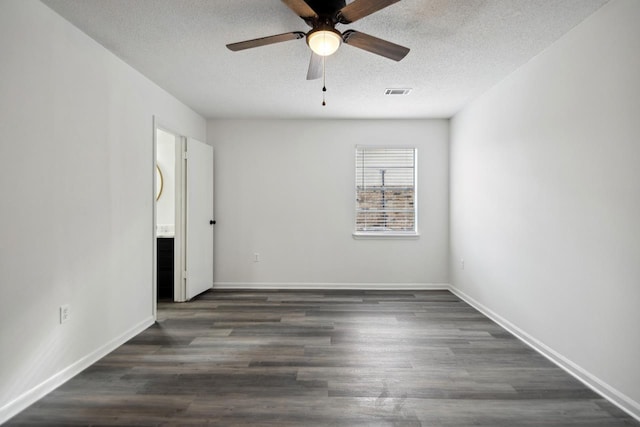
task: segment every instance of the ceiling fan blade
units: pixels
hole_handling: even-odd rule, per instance
[[[323,58],[319,55],[313,52],[312,53],[309,65],[307,76],[307,80],[314,80],[319,79],[322,75],[322,65]]]
[[[343,33],[343,39],[344,43],[393,60],[398,61],[402,60],[408,53],[410,49],[364,33],[352,30],[348,30]]]
[[[318,18],[317,13],[303,0],[282,0],[287,6],[299,16],[306,21],[306,20],[310,19],[314,19]]]
[[[306,34],[302,32],[290,32],[287,33],[254,39],[235,43],[227,44],[226,47],[233,51],[238,51],[246,49],[258,47],[281,42],[303,38]]]
[[[380,10],[401,0],[355,0],[341,9],[337,14],[337,18],[340,23],[347,24],[354,22],[362,18]]]

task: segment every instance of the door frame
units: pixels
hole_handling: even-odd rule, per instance
[[[173,134],[176,135],[175,167],[175,210],[174,245],[174,302],[186,302],[186,193],[186,158],[185,154],[187,137],[179,134]]]
[[[152,159],[151,169],[153,186],[152,196],[152,226],[151,230],[152,244],[152,311],[153,319],[157,321],[157,206],[155,196],[158,184],[156,177],[157,151],[157,131],[161,130],[174,135],[176,140],[175,171],[175,220],[174,243],[174,302],[185,302],[184,296],[186,292],[182,273],[184,269],[184,249],[183,240],[184,230],[183,223],[184,205],[183,198],[184,180],[183,175],[185,170],[183,154],[186,138],[181,132],[177,132],[156,116],[153,116]]]
[[[157,202],[156,197],[158,185],[156,174],[157,156],[157,138],[158,120],[154,115],[152,122],[152,155],[151,162],[152,190],[151,194],[152,216],[151,238],[152,242],[152,293],[152,314],[154,321],[157,321]]]

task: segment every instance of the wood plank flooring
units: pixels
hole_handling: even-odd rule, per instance
[[[640,426],[637,422],[587,388],[448,291],[218,291],[206,293],[188,304],[161,303],[157,323],[9,421],[7,426],[57,425],[232,426],[571,426],[589,427]]]

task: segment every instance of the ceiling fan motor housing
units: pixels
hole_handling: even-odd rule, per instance
[[[333,17],[338,11],[346,6],[346,0],[306,0],[306,3],[321,17]]]

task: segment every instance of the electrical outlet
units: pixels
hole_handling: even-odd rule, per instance
[[[260,254],[258,253],[254,253],[254,262],[260,262]]]
[[[68,321],[70,317],[70,306],[67,304],[59,306],[59,318],[60,324],[62,324]]]
[[[460,262],[461,264],[461,269],[464,270],[465,268],[465,260],[463,259],[462,258]]]

